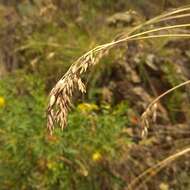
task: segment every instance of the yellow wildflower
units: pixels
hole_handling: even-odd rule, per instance
[[[102,159],[102,155],[98,152],[94,152],[96,153],[93,153],[92,158],[93,161],[100,161]]]
[[[52,161],[48,161],[47,166],[48,169],[51,170],[55,170],[56,168],[56,163]]]
[[[5,104],[5,99],[2,97],[0,97],[0,107],[3,107]]]
[[[93,111],[98,110],[98,106],[96,104],[82,103],[80,104],[79,104],[77,108],[81,111],[85,113],[87,113]]]

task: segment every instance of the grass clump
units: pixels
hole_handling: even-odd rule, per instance
[[[98,46],[86,53],[82,56],[74,63],[71,66],[64,76],[59,80],[52,90],[50,94],[50,99],[48,109],[48,118],[47,127],[51,134],[52,133],[55,123],[58,123],[63,130],[66,126],[66,122],[67,118],[68,110],[71,105],[71,100],[74,92],[77,88],[81,93],[86,93],[86,89],[84,83],[82,82],[81,75],[89,69],[97,64],[103,56],[107,55],[111,49],[121,44],[126,43],[129,41],[159,38],[168,38],[172,37],[176,38],[189,38],[190,34],[185,30],[188,33],[177,33],[172,29],[177,29],[189,27],[190,25],[189,23],[181,24],[176,24],[168,26],[158,27],[151,29],[147,29],[147,26],[153,26],[154,24],[161,23],[165,20],[175,19],[177,14],[178,16],[190,10],[189,6],[182,8],[169,12],[164,13],[141,24],[133,28],[129,33],[121,35],[120,39],[116,39],[109,43],[99,46]],[[158,32],[166,32],[160,35]],[[140,32],[138,31],[144,29],[144,31]],[[168,33],[168,30],[172,32],[173,33]]]
[[[189,62],[188,41],[180,38],[189,38],[188,26],[189,6],[166,12],[147,21],[141,15],[137,22],[110,25],[106,22],[113,16],[125,14],[136,13],[133,11],[123,12],[128,2],[119,0],[117,5],[112,1],[58,1],[45,1],[22,1],[26,4],[17,3],[15,10],[19,17],[7,17],[13,22],[8,22],[0,13],[0,24],[3,28],[0,33],[1,53],[3,58],[0,64],[0,146],[1,150],[0,161],[0,186],[2,190],[33,189],[47,190],[56,189],[96,189],[111,189],[116,190],[128,188],[136,189],[177,188],[187,188],[189,169],[188,155],[189,151],[188,112],[188,104],[187,91],[177,88],[188,84],[188,81],[177,86],[181,82],[188,80],[188,70],[185,63]],[[48,100],[47,95],[56,81],[61,78],[52,91],[48,109],[49,119],[49,133],[46,129],[46,111]],[[171,165],[169,164],[180,157],[187,161]],[[90,93],[81,98],[77,90]],[[147,138],[142,139],[139,134],[143,128]],[[178,72],[183,64],[187,75]],[[164,97],[174,90],[175,95]],[[179,112],[183,112],[182,119],[179,120]],[[76,104],[72,106],[72,95]],[[60,125],[64,128],[64,132],[59,130]],[[123,33],[114,38],[119,31]],[[110,43],[97,46],[106,41]],[[84,54],[87,49],[93,49],[85,54]],[[181,109],[174,114],[174,109]],[[147,103],[151,103],[146,111]],[[82,55],[77,61],[73,60]],[[118,15],[115,11],[122,11]],[[141,118],[139,115],[145,110]],[[70,113],[66,121],[68,110]],[[146,3],[140,3],[143,7]],[[60,76],[66,72],[66,76]],[[69,127],[65,128],[67,122]],[[154,176],[154,180],[149,180]]]

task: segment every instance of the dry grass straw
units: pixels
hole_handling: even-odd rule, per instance
[[[188,80],[184,82],[179,84],[180,85],[175,86],[162,94],[155,99],[149,104],[147,108],[143,113],[141,117],[141,125],[143,128],[142,133],[142,137],[143,137],[147,135],[149,126],[151,121],[155,122],[156,121],[157,113],[157,107],[159,100],[168,94],[177,89],[190,83],[190,80]]]
[[[159,162],[152,167],[146,170],[132,181],[129,185],[127,189],[130,190],[136,190],[138,189],[149,180],[154,176],[162,169],[167,166],[172,162],[179,158],[179,157],[184,156],[184,155],[189,153],[190,151],[190,147],[188,147],[170,156]]]
[[[106,44],[98,46],[86,53],[82,56],[74,63],[71,66],[64,76],[59,80],[50,93],[50,99],[47,112],[48,116],[47,128],[51,134],[53,130],[56,123],[63,129],[66,127],[67,119],[68,112],[72,104],[72,97],[76,89],[80,91],[80,92],[85,93],[86,91],[84,83],[82,81],[81,76],[89,69],[98,63],[102,57],[109,53],[110,49],[124,43],[135,40],[139,40],[155,38],[173,37],[180,38],[190,38],[190,33],[174,33],[173,29],[177,29],[190,27],[190,23],[184,24],[177,24],[168,26],[160,27],[156,27],[156,24],[163,24],[163,21],[165,21],[182,18],[189,16],[190,6],[184,7],[179,9],[164,13],[139,25],[135,27],[128,33],[123,35],[118,39]],[[159,34],[160,31],[163,34]]]

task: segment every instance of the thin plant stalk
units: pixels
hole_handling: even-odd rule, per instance
[[[134,186],[136,186],[136,184],[138,184],[140,180],[144,179],[143,183],[139,184],[141,185],[146,182],[151,178],[156,175],[159,171],[168,165],[173,161],[174,161],[180,157],[190,152],[190,147],[189,147],[187,148],[186,148],[166,158],[158,163],[152,167],[146,170],[132,181],[129,185],[128,188],[128,190],[133,190],[135,187],[135,189],[139,188]],[[149,176],[146,178],[145,178],[148,174]]]
[[[177,89],[188,84],[190,84],[190,80],[188,80],[184,82],[179,84],[168,90],[159,96],[151,102],[141,116],[141,125],[143,129],[142,132],[142,137],[147,136],[148,132],[149,124],[151,120],[155,121],[156,120],[157,110],[157,104],[159,100],[168,94]]]
[[[162,27],[159,27],[134,34],[131,34],[135,31],[141,29],[145,26],[152,24],[170,16],[176,14],[186,11],[190,10],[190,7],[186,7],[167,13],[163,14],[148,21],[134,28],[133,32],[125,36],[127,37],[117,40],[116,40],[106,44],[98,46],[91,50],[86,53],[82,56],[74,63],[71,66],[65,74],[57,83],[52,90],[50,94],[50,99],[48,109],[48,128],[51,134],[52,133],[55,123],[60,123],[62,130],[66,125],[66,120],[68,111],[72,104],[71,99],[73,95],[73,91],[77,89],[83,93],[86,92],[85,86],[81,79],[81,75],[87,71],[87,69],[93,66],[99,62],[99,61],[104,55],[109,53],[110,49],[122,43],[127,42],[133,40],[138,40],[154,38],[169,37],[189,37],[190,34],[157,34],[153,35],[154,33],[162,31],[166,31],[175,29],[180,28],[185,28],[190,26],[190,23],[185,24],[181,24]]]
[[[188,80],[184,82],[179,84],[180,85],[175,86],[172,88],[168,90],[159,96],[151,102],[145,111],[145,112],[149,109],[162,98],[173,91],[177,89],[190,83],[190,80]]]

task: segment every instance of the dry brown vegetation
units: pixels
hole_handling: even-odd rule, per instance
[[[129,33],[120,35],[122,39],[112,40],[114,41],[97,47],[93,49],[86,53],[82,56],[73,64],[62,78],[58,82],[52,90],[50,94],[50,102],[48,108],[48,122],[47,126],[51,134],[54,127],[56,121],[61,127],[63,129],[65,128],[66,124],[68,110],[71,105],[71,100],[74,92],[77,88],[80,92],[85,93],[86,91],[85,86],[81,78],[82,74],[95,65],[96,65],[105,54],[108,54],[109,50],[113,48],[122,43],[126,43],[129,41],[148,39],[157,38],[167,38],[171,37],[176,38],[189,38],[190,36],[189,31],[184,29],[190,27],[189,23],[178,24],[166,26],[161,26],[157,27],[154,25],[161,22],[185,17],[190,16],[189,12],[190,8],[189,6],[169,12],[167,12],[152,19],[132,29]],[[154,116],[156,114],[157,102],[162,96],[168,94],[166,93],[157,98],[147,109],[142,116],[142,122],[145,127],[145,131],[148,126],[148,118],[152,111]],[[143,30],[145,27],[146,31],[140,32],[138,30]],[[182,86],[189,83],[187,80]],[[178,29],[176,32],[171,29]],[[184,32],[179,32],[181,28]],[[149,26],[152,29],[148,29]],[[171,90],[175,90],[175,86],[174,88]]]
[[[189,97],[190,69],[189,65],[190,59],[189,23],[190,11],[189,0],[138,1],[118,0],[98,0],[94,1],[88,0],[31,0],[20,1],[14,0],[5,0],[0,5],[0,134],[0,189],[5,190],[39,190],[125,190],[185,190],[190,189],[190,135],[189,126],[190,122]]]
[[[98,63],[103,56],[109,56],[109,51],[114,48],[123,43],[127,46],[127,43],[131,41],[136,41],[148,39],[161,38],[189,38],[190,36],[188,29],[190,25],[189,23],[178,23],[178,19],[188,17],[190,16],[189,12],[190,8],[189,6],[169,11],[158,16],[145,22],[134,28],[126,34],[119,35],[121,38],[112,41],[112,42],[99,46],[93,49],[86,53],[75,62],[69,69],[66,73],[58,82],[52,90],[50,94],[50,102],[48,108],[48,122],[47,126],[50,133],[52,133],[56,122],[63,129],[66,127],[68,110],[72,104],[71,102],[72,100],[73,94],[76,89],[83,93],[86,93],[86,88],[81,78],[82,74]],[[151,167],[146,170],[132,181],[127,188],[130,190],[139,188],[162,169],[167,166],[180,157],[190,152],[190,148],[187,147],[169,156],[155,164]],[[142,136],[147,136],[149,126],[151,121],[156,122],[157,113],[158,109],[158,104],[161,98],[180,87],[181,87],[190,83],[190,79],[186,81],[173,87],[162,94],[152,101],[146,109],[142,114],[141,118]],[[166,25],[163,21],[169,21]],[[175,24],[174,24],[173,20],[175,20]]]

